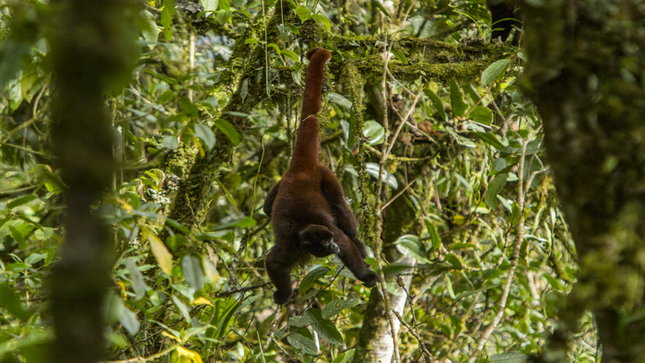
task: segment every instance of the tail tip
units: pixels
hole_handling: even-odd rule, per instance
[[[323,48],[316,48],[309,50],[306,55],[307,59],[311,61],[313,57],[317,54],[320,54],[325,60],[326,61],[330,59],[331,58],[331,54],[330,53],[327,49]]]

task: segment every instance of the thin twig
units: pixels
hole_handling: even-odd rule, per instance
[[[270,342],[274,339],[275,331],[276,328],[279,321],[281,317],[281,305],[276,305],[276,310],[274,314],[274,319],[272,323],[269,335],[265,344],[263,348],[266,350],[269,348]],[[277,341],[276,340],[276,345],[278,345]]]
[[[236,288],[238,284],[237,282],[236,275],[237,266],[239,262],[243,252],[245,250],[249,240],[258,233],[262,230],[269,224],[270,220],[267,220],[257,228],[252,231],[245,234],[241,240],[240,246],[237,251],[229,267],[229,284],[232,288]]]
[[[35,154],[47,157],[51,157],[50,156],[42,152],[37,151],[24,147],[17,145],[12,144],[4,142],[0,142],[0,145],[3,146],[7,146],[15,148],[26,152],[29,153]]]
[[[241,288],[233,290],[231,290],[220,292],[215,295],[217,297],[224,297],[232,295],[238,293],[242,293],[248,291],[257,289],[268,285],[272,282],[265,282],[260,284]]]
[[[386,156],[389,155],[402,129],[403,125],[407,124],[406,123],[405,120],[407,120],[415,109],[417,103],[422,93],[419,93],[414,100],[407,113],[403,119],[401,121],[392,139],[389,143],[389,146],[385,154]]]
[[[167,348],[159,352],[149,356],[145,357],[139,357],[141,356],[131,358],[129,359],[113,361],[107,361],[107,363],[119,363],[142,362],[146,362],[154,360],[158,358],[166,355],[170,353],[179,347],[179,345],[174,345],[172,346]]]
[[[35,117],[32,118],[24,122],[18,126],[7,132],[5,136],[0,141],[0,143],[4,143],[16,133],[24,128],[28,127],[36,121],[38,121],[39,120]]]
[[[382,205],[381,210],[382,211],[387,208],[390,204],[403,194],[410,186],[418,180],[418,177],[406,185],[403,189],[388,201]]]
[[[408,330],[415,338],[418,342],[419,349],[420,349],[424,358],[425,362],[429,363],[434,362],[434,360],[431,354],[426,347],[423,339],[419,335],[416,329],[408,324],[397,311],[393,311],[395,315],[398,319]]]

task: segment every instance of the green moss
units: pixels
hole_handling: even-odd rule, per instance
[[[348,63],[342,70],[339,79],[343,88],[350,96],[352,103],[352,132],[357,139],[356,150],[357,148],[355,169],[358,173],[359,193],[361,197],[360,206],[361,212],[360,217],[362,236],[368,246],[373,246],[375,238],[375,219],[372,206],[373,202],[370,190],[370,177],[366,170],[365,164],[367,157],[367,152],[364,146],[366,141],[362,132],[364,124],[363,113],[364,109],[363,90],[365,83],[363,75],[358,70],[353,63]]]

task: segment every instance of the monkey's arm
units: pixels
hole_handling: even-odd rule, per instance
[[[354,216],[346,202],[342,187],[331,170],[323,166],[319,166],[319,171],[322,175],[321,180],[321,188],[323,193],[331,208],[332,213],[335,218],[337,227],[346,235],[349,237],[359,250],[362,257],[366,257],[367,253],[364,245],[357,236],[357,224]]]
[[[275,200],[278,193],[280,182],[278,182],[269,192],[265,200],[263,207],[264,213],[269,217],[271,217],[272,209]]]

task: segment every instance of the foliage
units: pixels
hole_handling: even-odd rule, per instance
[[[377,180],[386,183],[384,247],[413,256],[417,262],[404,314],[399,346],[404,361],[416,361],[422,355],[417,337],[438,361],[466,361],[475,349],[477,340],[501,308],[505,315],[491,336],[481,361],[521,361],[523,354],[537,353],[557,321],[557,295],[569,293],[576,274],[575,251],[555,195],[542,144],[542,122],[534,107],[517,92],[516,81],[522,71],[522,53],[511,47],[481,45],[490,27],[484,1],[435,1],[432,5],[402,3],[397,10],[388,2],[289,2],[278,28],[264,28],[276,2],[202,0],[203,10],[185,2],[167,0],[142,3],[132,16],[140,31],[141,56],[126,90],[105,97],[114,115],[113,130],[118,142],[113,154],[121,166],[111,189],[95,208],[112,229],[115,251],[111,289],[104,306],[110,360],[167,356],[172,361],[285,361],[292,355],[304,361],[346,362],[352,358],[370,291],[357,283],[336,258],[319,259],[295,271],[300,284],[298,301],[287,309],[274,307],[262,262],[273,241],[266,217],[259,212],[265,195],[288,166],[304,73],[303,56],[315,41],[333,51],[322,121],[323,153],[344,186],[348,199],[363,223],[362,234],[370,243]],[[49,41],[56,26],[57,4],[34,0],[9,2],[2,10],[1,79],[0,194],[0,360],[42,362],[53,335],[46,282],[64,239],[61,179],[49,148],[50,98],[55,91],[50,86]],[[375,102],[360,97],[364,83],[383,70],[359,64],[364,57],[384,52],[379,41],[365,41],[371,31],[444,44],[436,53],[419,44],[393,50],[391,62],[412,73],[405,84],[390,80],[387,89],[389,128],[381,124]],[[181,183],[190,183],[189,172],[195,158],[205,157],[226,139],[232,146],[217,166],[217,179],[206,188],[207,207],[198,225],[183,225],[168,218],[172,209],[185,200],[174,199]],[[449,69],[462,44],[481,47],[476,79],[464,76],[425,82],[415,65],[429,61]],[[570,356],[581,363],[595,361],[595,332],[589,316]],[[506,304],[498,305],[513,258],[513,245],[522,225],[519,257]],[[381,146],[397,134],[386,163],[380,163]],[[234,98],[256,106],[244,112],[229,103]],[[251,127],[242,131],[231,118],[242,119]],[[194,68],[190,64],[191,36],[195,38]],[[385,273],[397,273],[397,265],[385,265]],[[350,64],[366,75],[348,72]],[[526,189],[517,185],[530,180]]]

